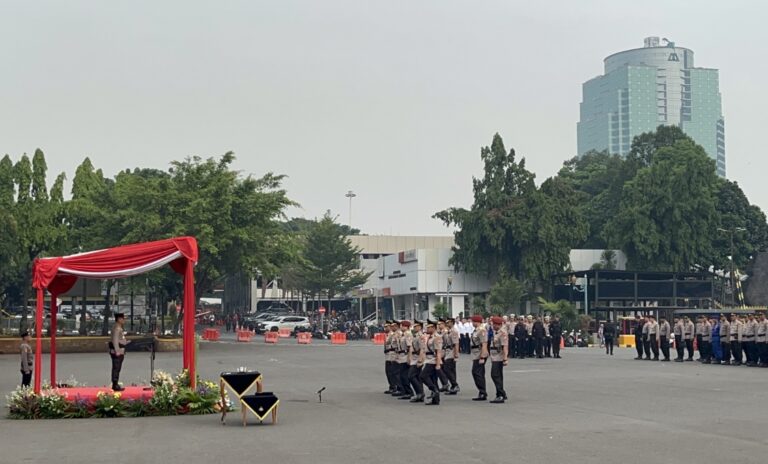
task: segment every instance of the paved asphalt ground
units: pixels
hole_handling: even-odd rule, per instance
[[[504,406],[472,402],[473,390],[468,356],[459,360],[460,396],[444,397],[441,406],[413,405],[384,395],[383,350],[367,342],[353,342],[343,347],[320,343],[299,347],[292,338],[275,346],[254,343],[203,343],[198,357],[201,376],[217,380],[219,372],[247,365],[264,373],[265,391],[274,391],[281,400],[279,425],[259,424],[253,417],[247,429],[238,424],[239,413],[231,414],[228,426],[220,425],[218,416],[22,421],[0,419],[0,463],[216,463],[272,462],[280,464],[305,463],[409,463],[424,460],[445,463],[573,463],[596,462],[637,463],[768,463],[768,369],[635,361],[633,349],[620,349],[610,358],[597,348],[565,349],[562,360],[513,360],[505,371],[506,386],[510,399]],[[60,354],[59,372],[63,379],[71,375],[90,385],[102,385],[109,377],[109,360],[106,354]],[[122,372],[127,383],[148,378],[148,353],[129,353]],[[0,356],[0,392],[6,394],[18,381],[18,357],[5,355]],[[180,353],[159,353],[155,367],[176,372],[181,365]],[[315,392],[326,386],[321,405]],[[494,393],[488,371],[489,393]]]

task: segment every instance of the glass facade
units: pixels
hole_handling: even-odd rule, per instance
[[[652,37],[645,40],[645,47],[613,54],[605,59],[605,74],[583,83],[583,98],[580,107],[580,120],[577,125],[578,153],[581,155],[591,150],[606,150],[614,154],[627,155],[630,149],[632,139],[641,133],[655,130],[658,125],[677,125],[705,149],[709,156],[716,160],[718,176],[726,176],[724,120],[722,114],[718,70],[694,67],[694,55],[691,50],[675,46],[672,42],[660,47],[658,38]]]

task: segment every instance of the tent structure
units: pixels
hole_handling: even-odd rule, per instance
[[[99,279],[110,279],[127,277],[148,272],[168,264],[178,273],[183,275],[184,282],[183,299],[184,316],[183,347],[183,368],[188,369],[193,388],[196,377],[195,370],[194,326],[195,321],[194,268],[198,259],[198,247],[194,237],[179,237],[163,240],[122,246],[61,257],[40,258],[35,260],[33,268],[33,285],[37,293],[36,326],[36,343],[34,373],[34,390],[39,394],[41,387],[42,334],[44,306],[44,290],[48,290],[51,296],[50,382],[53,386],[56,381],[56,351],[57,297],[73,287],[78,278]]]

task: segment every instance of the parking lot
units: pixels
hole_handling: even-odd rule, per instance
[[[537,463],[602,461],[629,463],[765,462],[768,451],[766,403],[768,399],[768,369],[634,361],[634,350],[620,349],[610,358],[597,348],[565,349],[562,360],[513,360],[504,373],[510,401],[502,406],[474,402],[468,357],[459,359],[460,396],[444,397],[441,406],[431,407],[396,400],[381,393],[385,388],[382,348],[363,341],[337,347],[317,340],[310,346],[297,345],[294,339],[281,340],[277,346],[266,346],[259,337],[250,343],[202,343],[199,355],[200,375],[217,380],[219,372],[245,366],[259,370],[264,375],[265,391],[274,391],[281,401],[278,425],[241,426],[235,413],[226,427],[214,416],[32,421],[0,421],[3,462],[58,462],[133,463],[278,461],[282,463],[411,462],[433,456],[443,464],[475,462],[516,462]],[[62,380],[72,375],[89,385],[101,385],[108,381],[109,360],[106,354],[66,354],[59,357],[59,370]],[[129,353],[122,376],[128,383],[149,377],[149,354]],[[0,355],[0,390],[6,394],[18,381],[17,356]],[[159,353],[155,367],[174,372],[181,366],[180,353]],[[322,404],[316,392],[325,386]],[[488,374],[489,394],[494,391]]]

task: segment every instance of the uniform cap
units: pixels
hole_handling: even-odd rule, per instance
[[[503,324],[503,318],[498,316],[495,316],[491,318],[492,325],[493,324]]]
[[[436,327],[436,322],[428,319],[426,322],[427,327],[432,326],[432,327]]]
[[[406,320],[400,322],[400,325],[405,327],[409,327],[411,326],[411,322]]]
[[[400,325],[400,321],[395,320],[393,319],[391,323],[394,325]]]
[[[482,316],[478,315],[473,315],[471,319],[473,323],[474,322],[479,322],[479,323],[483,322],[483,320]]]
[[[417,326],[422,326],[423,324],[423,322],[418,320],[414,320],[413,323],[414,326],[419,325]]]
[[[527,319],[530,320],[534,319],[533,318],[533,316],[531,315],[527,315]]]
[[[442,323],[446,323],[448,321],[444,318],[440,318],[439,317],[438,322]]]
[[[447,322],[455,323],[456,319],[454,318],[447,318],[446,321]]]
[[[124,318],[126,318],[125,317],[124,313],[115,313],[114,316],[115,319]]]

